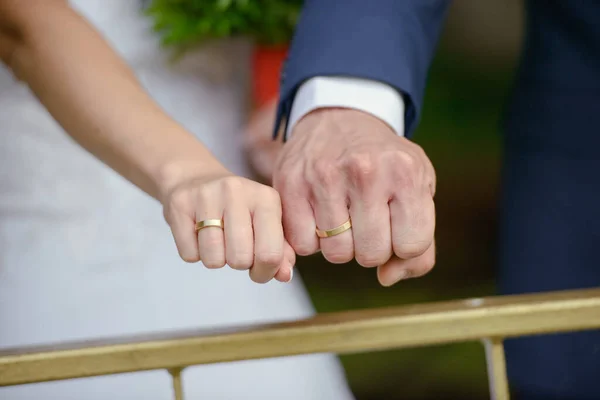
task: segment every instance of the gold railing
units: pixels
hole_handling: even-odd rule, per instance
[[[512,337],[600,328],[600,289],[593,289],[518,296],[505,296],[357,311],[323,314],[301,321],[243,328],[220,332],[191,333],[98,343],[73,344],[51,349],[21,349],[0,353],[0,386],[5,386],[149,370],[166,369],[172,374],[175,399],[183,400],[181,372],[187,366],[203,364],[324,352],[351,353],[478,340],[482,339],[486,347],[491,397],[498,400],[509,398],[504,356],[503,339]]]

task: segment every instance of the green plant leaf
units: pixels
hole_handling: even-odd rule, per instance
[[[187,48],[199,45],[212,39],[237,36],[243,36],[248,37],[260,44],[271,45],[286,43],[290,41],[302,6],[302,0],[152,0],[146,10],[146,14],[153,20],[153,28],[161,37],[162,42],[165,46]]]

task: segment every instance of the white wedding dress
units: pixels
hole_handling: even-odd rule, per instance
[[[180,260],[159,204],[82,150],[59,127],[23,84],[16,82],[7,70],[0,66],[0,349],[102,338],[298,319],[313,315],[312,305],[299,279],[288,285],[274,281],[264,286],[251,282],[247,273],[230,269],[208,270],[199,264],[187,264]],[[79,0],[72,3],[97,28],[130,65],[149,92],[168,113],[196,135],[234,172],[247,176],[239,134],[244,121],[249,47],[242,43],[227,43],[218,51],[201,50],[190,59],[174,65],[151,32],[149,20],[142,15],[139,0]],[[304,356],[193,367],[183,373],[187,399],[232,400],[238,399],[343,400],[352,398],[337,358],[329,355]],[[165,400],[173,398],[170,377],[164,370],[0,388],[0,400]]]

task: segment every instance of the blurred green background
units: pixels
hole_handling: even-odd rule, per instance
[[[318,256],[300,259],[298,267],[319,312],[335,311],[444,300],[493,294],[496,256],[497,204],[498,185],[501,166],[501,138],[498,128],[504,101],[509,92],[515,63],[518,57],[522,30],[522,5],[520,1],[464,0],[453,4],[430,75],[422,121],[415,140],[424,147],[436,168],[438,179],[436,202],[438,219],[436,236],[438,252],[436,269],[427,277],[402,282],[391,288],[382,288],[377,284],[375,270],[364,269],[355,264],[331,265]],[[358,400],[433,399],[489,399],[484,353],[481,343],[463,344],[345,356],[341,358]]]

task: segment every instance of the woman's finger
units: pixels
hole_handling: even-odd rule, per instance
[[[211,269],[222,268],[226,263],[224,238],[223,229],[217,226],[208,226],[199,230],[197,234],[198,246],[200,259],[206,267]],[[199,195],[196,205],[196,223],[209,220],[216,221],[223,220],[223,208],[220,193],[212,196]]]
[[[281,282],[287,283],[292,281],[294,270],[296,258],[295,252],[289,243],[286,240],[284,243],[284,257],[275,276],[275,279]]]
[[[252,267],[254,260],[254,245],[252,219],[250,212],[247,206],[239,196],[236,198],[227,199],[224,214],[224,227],[225,249],[226,263],[232,268],[238,270],[246,270]]]
[[[261,195],[260,203],[254,208],[253,217],[254,239],[254,263],[249,275],[253,281],[260,283],[265,283],[269,281],[274,277],[283,261],[284,257],[284,237],[281,219],[281,205],[279,197],[273,189]]]
[[[164,205],[164,215],[165,219],[169,225],[173,235],[179,255],[184,261],[192,263],[199,261],[198,243],[195,228],[195,222],[193,209],[193,202],[187,195],[171,196],[171,200]]]

